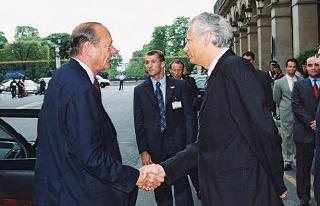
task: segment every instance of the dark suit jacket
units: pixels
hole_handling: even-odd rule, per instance
[[[56,72],[49,85],[39,117],[38,127],[37,154],[35,176],[34,205],[53,206],[90,206],[129,205],[130,192],[136,192],[136,188],[135,184],[139,176],[139,172],[131,167],[122,165],[121,157],[117,141],[116,132],[114,127],[101,102],[97,96],[93,86],[86,72],[76,60],[71,59],[70,62],[64,65]]]
[[[189,144],[196,140],[195,116],[193,110],[191,97],[185,81],[181,80],[177,80],[170,77],[166,77],[166,93],[165,97],[166,119],[166,130],[162,135],[160,128],[160,124],[159,109],[155,95],[151,79],[148,79],[134,88],[134,116],[136,139],[138,147],[139,153],[146,151],[148,151],[151,156],[153,162],[158,163],[173,155],[177,152],[182,150]],[[176,101],[181,101],[183,107],[178,109],[173,109],[172,103]]]
[[[260,206],[279,206],[283,204],[279,197],[286,189],[283,180],[283,163],[281,149],[281,139],[268,109],[264,103],[264,95],[261,85],[256,78],[251,64],[236,55],[229,49],[219,60],[208,80],[207,88],[200,111],[199,122],[200,127],[198,141],[165,162],[161,163],[165,170],[167,183],[171,184],[174,180],[187,172],[189,168],[198,165],[201,196],[202,205],[207,206],[217,205],[222,206],[237,206],[241,205]]]
[[[271,111],[273,111],[274,107],[273,96],[271,85],[273,81],[271,77],[265,72],[260,70],[256,70],[256,76],[259,81],[261,84],[264,92],[265,98],[265,103],[267,107]]]
[[[296,82],[295,81],[292,93],[292,108],[294,115],[295,119],[293,137],[295,142],[300,143],[309,143],[313,141],[315,136],[315,132],[310,128],[310,122],[315,120],[315,116],[318,104],[318,101],[314,95],[312,85],[310,80],[311,79],[307,78]]]

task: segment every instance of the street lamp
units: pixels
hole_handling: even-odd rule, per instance
[[[261,14],[261,11],[264,7],[264,0],[256,0],[256,4],[257,8],[260,12]]]
[[[60,47],[61,39],[58,39],[58,44],[55,45],[55,49],[56,61],[56,71],[59,67],[60,69],[61,64],[60,59],[60,53],[59,55],[60,49],[59,50]]]
[[[253,12],[253,8],[251,6],[250,8],[250,4],[245,10],[245,15],[248,22],[250,22],[252,17]]]

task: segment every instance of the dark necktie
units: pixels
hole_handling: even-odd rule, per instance
[[[101,101],[101,92],[100,88],[99,83],[95,77],[95,79],[93,85],[95,89],[96,94],[100,101]]]
[[[313,92],[315,97],[318,98],[318,91],[319,89],[317,83],[317,79],[313,79],[314,84],[313,85]]]
[[[158,104],[160,115],[160,126],[161,132],[165,132],[164,131],[166,127],[165,110],[164,101],[162,92],[160,88],[161,83],[159,82],[157,82],[156,85],[156,92],[155,92]]]

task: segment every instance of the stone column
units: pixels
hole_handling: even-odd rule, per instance
[[[239,43],[240,45],[239,39],[239,35],[240,34],[236,33],[234,35],[233,41],[234,39],[233,44],[233,50],[237,55],[241,55],[239,50],[240,46]]]
[[[257,32],[257,23],[255,22],[250,22],[248,23],[247,24],[247,31],[248,47],[248,51],[250,51],[254,53],[255,55],[255,65],[256,67],[259,61],[258,49]]]
[[[239,33],[239,55],[241,55],[245,52],[248,51],[248,47],[247,32],[247,27],[243,26],[245,27],[241,27]]]
[[[271,22],[270,15],[264,14],[259,14],[256,16],[257,22],[258,44],[258,68],[264,70],[269,70],[269,62],[271,58],[271,45],[270,41],[271,37]]]
[[[292,34],[291,13],[290,0],[280,0],[277,2],[271,4],[271,18],[272,42],[273,59],[277,60],[282,69],[285,67],[285,61],[289,58],[293,57],[292,46]]]
[[[318,0],[292,0],[292,13],[293,35],[293,55],[296,56],[301,52],[308,49],[317,47],[320,41],[320,36],[319,32],[320,32],[319,28],[320,28],[319,24],[320,24],[318,16],[320,12],[318,9],[320,4]]]

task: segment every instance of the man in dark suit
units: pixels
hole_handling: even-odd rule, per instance
[[[163,53],[157,50],[152,50],[147,53],[145,59],[145,65],[149,78],[139,85],[134,88],[134,116],[136,139],[143,166],[153,163],[159,163],[173,156],[179,151],[183,150],[187,145],[195,141],[196,138],[195,117],[192,105],[192,100],[185,81],[173,79],[164,75],[165,59]],[[187,176],[185,175],[174,181],[174,194],[176,206],[193,206],[193,201],[191,191]],[[164,184],[155,190],[155,197],[156,201],[159,206],[173,206],[173,200],[171,186]]]
[[[116,131],[102,104],[100,89],[94,76],[104,68],[110,68],[110,58],[117,52],[112,43],[112,38],[107,28],[97,22],[87,22],[76,27],[71,36],[71,53],[72,59],[58,70],[50,82],[39,117],[37,147],[37,157],[35,170],[34,201],[34,206],[111,206],[115,205],[119,206],[134,205],[137,192],[136,185],[143,187],[143,182],[155,180],[148,179],[148,174],[139,171],[131,167],[123,165],[117,141]],[[156,180],[159,184],[160,179]]]
[[[294,114],[295,120],[293,135],[294,142],[296,143],[296,164],[297,194],[300,201],[301,206],[309,205],[309,201],[311,198],[310,194],[310,190],[311,184],[310,184],[312,160],[313,160],[315,145],[315,133],[317,126],[315,119],[316,110],[318,105],[320,80],[320,75],[319,66],[320,65],[316,66],[316,57],[313,56],[307,59],[307,72],[309,76],[308,78],[295,82],[292,93],[292,110]]]
[[[316,115],[316,123],[317,127],[315,141],[316,146],[315,161],[314,180],[314,189],[315,199],[317,203],[317,206],[320,206],[320,107],[318,103],[318,105]],[[318,67],[319,70],[320,68],[320,58],[319,53],[320,55],[320,49],[319,52],[316,56],[317,57],[315,61],[310,64],[314,64],[308,66],[313,66]]]
[[[286,188],[283,181],[283,163],[281,151],[281,139],[272,117],[264,102],[264,92],[254,73],[251,63],[235,55],[229,48],[233,37],[232,30],[229,21],[218,15],[207,13],[202,13],[191,20],[187,34],[185,50],[191,63],[200,65],[207,69],[209,78],[207,84],[207,88],[199,115],[199,130],[198,141],[190,145],[184,150],[159,165],[155,165],[152,169],[161,172],[163,168],[166,175],[165,181],[169,184],[187,172],[189,168],[198,165],[201,199],[202,205],[207,206],[215,205],[220,206],[284,206],[281,198],[286,196]]]
[[[274,104],[273,99],[272,90],[271,86],[273,82],[273,79],[265,72],[261,70],[255,69],[257,79],[258,79],[262,86],[264,92],[265,98],[265,103],[268,108],[269,108],[270,112],[274,111]],[[255,55],[253,52],[249,51],[248,51],[244,53],[243,52],[242,58],[246,59],[247,60],[253,65],[254,65],[255,59]]]
[[[198,133],[198,124],[197,111],[198,109],[197,104],[198,96],[197,98],[198,92],[197,87],[194,79],[186,74],[187,75],[184,75],[184,71],[185,67],[183,61],[180,59],[175,59],[169,64],[170,69],[169,71],[170,73],[170,77],[175,78],[173,79],[185,80],[186,82],[191,95],[192,95],[192,104],[194,111],[195,118],[194,119],[194,128],[196,129],[195,133]],[[198,198],[200,199],[200,194],[199,183],[198,178],[197,167],[196,167],[190,171],[189,175],[192,183],[197,193]],[[195,142],[196,140],[196,135],[194,140]]]

